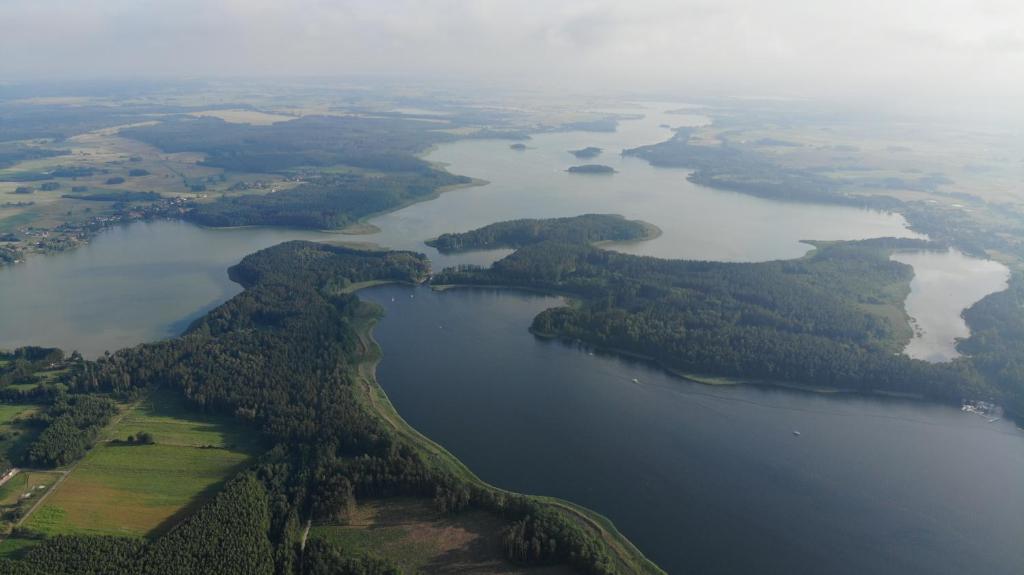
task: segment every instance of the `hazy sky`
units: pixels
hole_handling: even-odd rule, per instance
[[[705,94],[804,96],[900,103],[910,107],[941,108],[961,100],[986,107],[1020,108],[1024,99],[1024,0],[1009,0],[364,0],[0,0],[0,77],[61,79],[66,77],[136,75],[333,75],[374,73],[521,83],[524,87],[579,91],[599,88],[678,91]]]

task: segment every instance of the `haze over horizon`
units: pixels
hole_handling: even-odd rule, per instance
[[[1003,0],[918,0],[846,2],[827,0],[821,2],[728,0],[646,0],[627,3],[604,0],[539,1],[397,0],[387,2],[303,0],[283,3],[266,0],[183,0],[176,2],[78,0],[3,0],[0,4],[0,48],[6,56],[0,71],[7,82],[108,77],[145,77],[338,76],[360,74],[391,78],[457,81],[551,91],[620,93],[667,92],[704,96],[811,98],[876,109],[1022,120],[1024,114],[1024,4]]]

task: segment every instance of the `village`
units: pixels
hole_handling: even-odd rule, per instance
[[[84,220],[66,222],[52,228],[25,226],[0,236],[0,266],[22,263],[30,254],[43,254],[56,253],[75,248],[89,242],[99,232],[112,226],[142,220],[150,220],[166,218],[174,219],[182,217],[189,210],[194,198],[188,197],[162,198],[155,202],[143,205],[120,202],[113,204],[110,212],[90,217]],[[196,198],[206,197],[197,194]]]

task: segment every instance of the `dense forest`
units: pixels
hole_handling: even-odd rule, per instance
[[[642,558],[623,558],[574,514],[553,504],[491,488],[450,463],[425,454],[420,444],[399,432],[375,410],[367,395],[373,382],[363,378],[358,367],[372,356],[366,332],[380,311],[343,289],[352,283],[373,279],[416,282],[430,271],[424,256],[407,252],[366,252],[305,242],[289,242],[248,256],[229,272],[246,290],[196,321],[180,338],[126,349],[94,361],[80,361],[64,380],[70,396],[47,411],[55,421],[68,416],[76,427],[80,422],[70,410],[80,405],[103,403],[103,396],[131,397],[155,386],[179,391],[196,409],[233,415],[257,428],[272,448],[194,515],[155,540],[57,536],[33,547],[20,561],[0,561],[3,573],[307,573],[394,573],[393,567],[385,561],[319,542],[304,553],[299,544],[303,521],[336,521],[356,499],[404,495],[432,499],[440,510],[455,514],[467,509],[485,509],[509,521],[505,537],[508,560],[529,564],[563,563],[582,573],[658,572]]]
[[[921,240],[881,239],[856,242],[824,243],[803,259],[749,264],[669,260],[621,254],[578,243],[551,241],[528,245],[486,269],[467,267],[447,270],[434,278],[435,283],[521,286],[569,295],[579,300],[578,304],[546,310],[536,317],[531,328],[539,335],[571,339],[651,358],[669,368],[686,374],[725,376],[751,380],[774,381],[851,390],[907,393],[958,402],[965,397],[997,398],[1013,406],[1020,390],[981,375],[970,360],[963,359],[947,364],[931,364],[898,354],[904,342],[889,319],[869,310],[879,304],[900,306],[913,272],[910,267],[888,259],[893,249],[920,249],[935,246]],[[1022,326],[1005,323],[989,327],[994,331],[1020,330]],[[991,306],[1020,305],[997,298]],[[1002,371],[1015,369],[1010,363]]]
[[[221,198],[213,202],[198,204],[186,215],[187,219],[206,226],[221,227],[249,225],[270,225],[317,229],[341,228],[367,216],[431,197],[442,187],[468,183],[471,179],[431,169],[423,172],[391,173],[384,175],[368,175],[349,173],[320,175],[292,189],[268,194]]]
[[[414,156],[433,144],[454,140],[454,136],[437,130],[435,124],[396,118],[376,118],[357,116],[309,116],[268,125],[255,125],[232,123],[213,117],[178,116],[158,124],[121,130],[121,135],[148,143],[168,152],[200,152],[206,155],[204,164],[232,171],[273,173],[301,167],[323,167],[343,164],[373,170],[391,172],[428,171],[430,165]]]
[[[584,164],[586,165],[572,166],[567,169],[567,172],[577,174],[612,174],[616,172],[612,167],[606,165],[596,164]]]
[[[969,355],[973,364],[997,387],[1001,390],[1008,409],[1019,417],[1024,413],[1024,324],[1024,276],[1019,273],[1013,275],[1006,290],[988,295],[963,313],[964,317],[971,331],[970,337],[959,342],[958,350]]]
[[[621,216],[612,214],[586,214],[573,217],[546,219],[523,219],[500,222],[462,233],[446,233],[425,243],[444,253],[501,248],[517,248],[544,241],[553,240],[582,243],[591,243],[601,241],[625,241],[647,239],[658,233],[657,228],[644,222],[626,219]]]
[[[46,427],[29,447],[25,460],[28,465],[37,468],[47,468],[66,465],[84,456],[86,451],[94,444],[101,430],[117,412],[117,405],[110,398],[87,395],[68,395],[60,393],[42,415],[36,415],[33,419],[38,421]]]

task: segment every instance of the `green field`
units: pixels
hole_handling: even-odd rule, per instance
[[[129,410],[122,419],[107,429],[102,443],[89,452],[44,504],[26,521],[25,526],[35,531],[47,534],[73,533],[142,536],[159,533],[189,514],[217,491],[224,482],[245,466],[258,451],[259,442],[254,433],[241,427],[230,419],[199,414],[189,411],[180,398],[168,392],[156,392]],[[152,445],[135,445],[117,442],[144,431],[152,435],[155,441]]]

